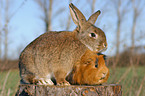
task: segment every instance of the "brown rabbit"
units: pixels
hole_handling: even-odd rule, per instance
[[[69,83],[65,79],[68,74],[72,71],[73,66],[77,60],[79,60],[88,49],[92,51],[100,52],[101,51],[105,50],[107,47],[106,37],[103,31],[93,25],[97,19],[97,18],[100,13],[100,11],[98,11],[91,16],[90,17],[87,21],[82,13],[71,3],[69,6],[72,19],[77,26],[77,28],[72,32],[65,31],[57,32],[48,32],[43,34],[36,39],[27,46],[22,52],[19,59],[19,66],[21,79],[21,83],[36,83],[41,84],[52,85],[54,84],[51,79],[51,78],[55,78],[57,83],[57,85],[69,85]]]
[[[101,84],[105,82],[107,82],[109,75],[109,70],[106,66],[105,64],[105,60],[104,60],[105,58],[103,54],[97,55],[98,54],[91,52],[89,49],[82,57],[80,61],[75,64],[73,69],[72,73],[69,74],[67,78],[68,81],[72,84],[87,85],[92,85]]]

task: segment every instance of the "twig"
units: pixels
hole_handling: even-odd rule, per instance
[[[25,2],[28,0],[24,0],[21,4],[12,14],[7,22],[7,24],[5,24],[2,28],[2,30],[0,30],[1,31],[5,30],[5,27],[8,26],[9,22],[10,24],[10,21],[16,14],[21,8],[24,4],[25,6]]]
[[[125,72],[116,84],[119,84],[127,75],[129,73],[131,69],[131,66],[129,69],[125,71]]]
[[[18,87],[20,83],[19,81],[16,86],[17,86],[17,87],[14,92],[15,94],[18,90]],[[14,94],[13,96],[15,96]]]
[[[5,96],[3,95],[4,93],[5,88],[8,78],[9,75],[11,70],[9,70],[5,78],[2,90],[1,92],[1,96]]]
[[[10,96],[11,90],[9,87],[8,91],[7,96]]]
[[[129,92],[129,96],[132,96],[132,86],[131,86],[130,85]],[[132,85],[133,85],[134,81],[134,78],[132,78],[131,85]]]
[[[135,96],[140,96],[141,91],[145,80],[145,74],[144,77],[141,83],[138,91],[137,90],[137,95]]]

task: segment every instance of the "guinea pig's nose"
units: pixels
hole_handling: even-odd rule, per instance
[[[107,76],[106,75],[106,73],[103,73],[103,77]]]
[[[105,75],[106,75],[106,73],[102,73]]]

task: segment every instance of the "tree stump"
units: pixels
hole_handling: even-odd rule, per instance
[[[40,85],[36,85],[22,84],[24,85],[19,85],[19,88],[16,94],[16,96],[121,96],[122,94],[122,92],[121,85],[115,84],[99,85],[91,86],[79,85],[63,86],[50,86]]]

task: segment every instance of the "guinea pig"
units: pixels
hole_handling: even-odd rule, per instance
[[[82,57],[80,61],[79,61],[74,65],[73,70],[69,75],[67,78],[67,80],[71,83],[69,84],[80,85],[97,85],[107,82],[109,75],[109,70],[105,64],[105,58],[106,56],[102,54],[93,52],[89,50],[82,56]]]

